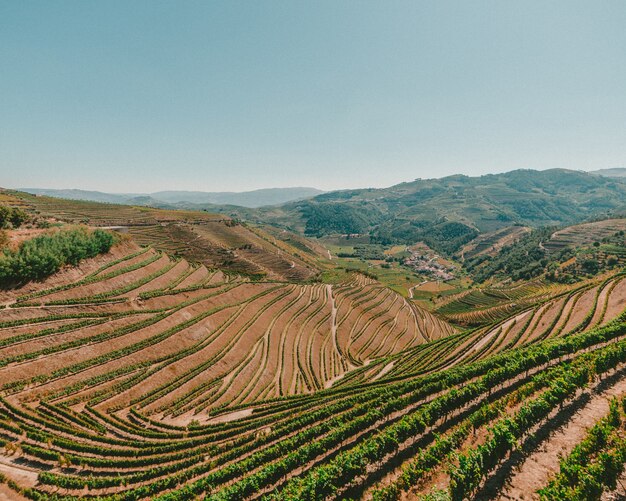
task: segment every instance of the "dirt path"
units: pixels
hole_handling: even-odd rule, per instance
[[[389,363],[383,368],[383,369],[370,380],[372,382],[378,380],[392,370],[394,365],[394,361],[393,361]]]
[[[0,473],[4,474],[9,479],[14,481],[22,487],[34,487],[38,482],[38,472],[25,466],[19,465],[13,462],[13,458],[2,454],[0,457]],[[20,499],[25,499],[6,486],[5,485],[4,493],[10,497],[3,499],[3,490],[0,489],[0,501],[4,499],[9,499],[13,500]]]
[[[408,290],[410,300],[411,299],[413,299],[414,295],[413,291],[417,288],[422,286],[423,285],[428,283],[429,281],[430,280],[427,280],[423,281],[418,284],[411,286]]]
[[[331,337],[333,348],[338,358],[341,359],[341,352],[339,349],[337,339],[337,323],[336,319],[337,315],[337,307],[334,296],[333,297],[332,285],[329,284],[325,287],[327,288],[328,300],[330,304],[331,308],[331,315],[330,319],[331,327]],[[340,379],[345,374],[341,374],[329,380],[325,383],[325,388],[331,387],[333,383]]]
[[[249,408],[222,414],[217,416],[206,421],[204,424],[213,424],[224,423],[233,421],[248,417],[252,415],[254,410],[253,408]]]
[[[535,492],[547,483],[552,475],[559,470],[559,457],[567,455],[584,437],[589,429],[601,418],[607,414],[609,409],[609,400],[613,397],[626,392],[626,375],[622,377],[616,384],[598,394],[592,395],[588,402],[580,409],[563,425],[555,430],[549,438],[539,445],[538,449],[531,453],[507,481],[498,499],[516,500],[525,499],[539,499]]]

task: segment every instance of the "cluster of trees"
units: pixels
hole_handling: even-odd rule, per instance
[[[413,244],[420,241],[425,243],[430,247],[444,254],[450,255],[457,251],[465,244],[477,236],[479,232],[474,228],[462,223],[443,218],[435,221],[419,221],[393,220],[378,227],[371,234],[371,241],[385,245],[396,243]]]
[[[474,276],[475,282],[483,282],[493,277],[500,278],[510,278],[514,281],[531,279],[544,274],[547,280],[562,283],[573,283],[585,276],[594,276],[606,268],[612,268],[620,264],[624,243],[624,231],[616,232],[613,236],[602,239],[602,243],[597,241],[589,245],[582,244],[578,247],[567,247],[549,252],[544,248],[543,243],[548,241],[556,228],[551,226],[534,230],[513,243],[503,248],[494,256],[482,255],[466,259],[463,267]],[[561,266],[573,257],[577,258],[565,267]]]
[[[534,230],[529,234],[524,236],[514,244],[504,248],[494,257],[483,255],[465,262],[465,268],[474,275],[476,282],[482,282],[491,277],[505,276],[510,277],[514,280],[527,280],[539,276],[544,272],[551,261],[558,262],[567,259],[566,253],[572,253],[568,248],[555,256],[549,256],[541,243],[548,240],[553,231],[552,227],[542,229]]]
[[[111,233],[101,230],[90,231],[85,228],[72,228],[54,233],[41,235],[26,241],[16,250],[6,249],[0,256],[0,286],[5,287],[43,278],[56,272],[63,266],[68,264],[75,265],[81,260],[109,251],[116,238]]]
[[[27,213],[21,209],[17,208],[13,208],[5,205],[0,205],[0,229],[7,228],[7,227],[18,228],[23,224],[29,221],[29,217]]]
[[[384,247],[380,245],[368,244],[362,245],[353,245],[353,252],[338,252],[337,255],[338,257],[359,258],[365,260],[385,260],[389,257],[384,252]]]
[[[363,203],[359,206],[348,205],[341,203],[304,203],[300,206],[300,210],[305,221],[305,235],[319,237],[324,235],[337,233],[342,234],[359,234],[366,233],[372,225],[381,221],[381,215],[375,208]]]

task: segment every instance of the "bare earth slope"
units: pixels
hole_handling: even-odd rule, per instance
[[[155,250],[124,244],[105,256],[85,261],[79,269],[67,269],[43,283],[4,293],[1,299],[8,307],[0,311],[0,379],[6,388],[26,387],[10,398],[33,402],[45,396],[61,403],[89,403],[99,409],[128,409],[131,405],[178,423],[206,418],[208,409],[227,407],[322,389],[351,370],[369,362],[453,333],[452,327],[374,281],[356,275],[353,281],[339,285],[304,285],[276,282],[249,282],[170,257]]]

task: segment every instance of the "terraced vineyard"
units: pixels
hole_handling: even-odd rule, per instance
[[[530,228],[523,226],[509,226],[493,232],[481,234],[463,247],[459,253],[460,257],[464,260],[484,255],[495,255],[501,249],[506,246],[514,243],[518,239],[530,231]]]
[[[618,232],[626,231],[626,219],[608,219],[595,222],[587,223],[571,226],[555,232],[544,245],[548,251],[555,252],[566,247],[574,247],[595,242],[611,236]]]
[[[626,274],[616,273],[606,277],[568,288],[562,287],[548,289],[541,294],[532,296],[534,302],[532,306],[522,306],[530,301],[529,296],[515,304],[518,312],[503,320],[497,321],[475,331],[473,338],[467,341],[467,349],[472,351],[471,359],[483,357],[531,343],[554,337],[569,336],[587,329],[604,325],[617,317],[626,308]]]
[[[394,499],[586,499],[616,498],[626,482],[626,273],[619,268],[571,285],[549,284],[541,280],[474,288],[442,300],[432,313],[363,274],[334,268],[321,245],[279,229],[249,226],[211,214],[64,201],[2,193],[4,200],[47,218],[123,228],[134,238],[120,238],[111,251],[66,267],[43,281],[0,292],[0,498],[44,500],[147,500],[212,499],[217,500]],[[23,230],[25,238],[45,228]]]
[[[514,313],[562,292],[567,289],[563,286],[547,285],[539,281],[529,281],[509,287],[492,287],[469,289],[453,296],[448,297],[437,305],[436,312],[455,323],[466,326],[478,326],[492,323],[509,317]]]
[[[199,211],[168,210],[52,198],[19,192],[4,192],[4,196],[10,204],[25,207],[42,215],[73,223],[81,223],[99,227],[111,227],[130,234],[140,245],[150,245],[162,251],[213,267],[251,276],[294,281],[302,281],[314,278],[320,270],[319,260],[326,257],[319,248],[312,245],[292,245],[290,241],[297,242],[299,238],[286,232],[271,235],[260,229],[245,225],[226,216]]]
[[[537,454],[535,445],[553,440],[547,430],[560,430],[575,410],[614,437],[606,447],[620,468],[626,455],[620,447],[624,417],[608,399],[625,393],[624,365],[626,358],[625,278],[620,272],[572,289],[546,291],[531,282],[518,298],[534,293],[535,304],[507,319],[476,330],[457,331],[439,317],[418,308],[375,281],[358,274],[338,285],[252,281],[125,241],[108,253],[63,270],[42,283],[33,283],[0,295],[0,397],[0,471],[10,483],[0,488],[9,499],[196,499],[322,499],[326,498],[411,499],[422,495],[490,499],[507,492],[559,492],[558,457],[553,453],[549,467],[533,481],[523,467]],[[580,461],[573,446],[588,440],[583,426],[561,450],[566,461]],[[511,460],[520,466],[520,482],[509,485]],[[618,489],[611,476],[600,477],[600,491]],[[476,296],[474,304],[488,302],[487,296]]]
[[[35,400],[53,395],[64,400],[89,402],[99,408],[120,409],[132,406],[169,419],[183,415],[176,421],[187,422],[204,411],[321,389],[374,357],[383,357],[454,332],[446,323],[416,308],[395,293],[366,278],[355,277],[353,281],[339,286],[246,281],[171,258],[150,248],[142,250],[127,243],[122,253],[78,281],[60,282],[5,294],[4,301],[9,307],[2,312],[4,334],[0,349],[0,377],[6,390],[20,389],[20,399]],[[122,369],[126,383],[118,381]]]

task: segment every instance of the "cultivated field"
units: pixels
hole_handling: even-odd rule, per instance
[[[66,222],[87,224],[94,227],[109,227],[131,235],[138,244],[150,245],[171,255],[183,257],[190,261],[254,277],[266,277],[279,280],[302,281],[312,278],[318,274],[320,268],[319,259],[327,257],[317,246],[301,244],[303,239],[284,231],[271,236],[261,229],[246,225],[222,215],[198,211],[169,210],[82,201],[60,199],[17,192],[7,192],[3,195],[8,198],[11,204],[16,204],[45,217],[52,217]]]
[[[621,319],[626,297],[626,279],[619,273],[558,293],[536,294],[545,299],[508,319],[474,331],[455,332],[450,325],[361,274],[340,285],[252,282],[125,242],[109,253],[66,269],[45,281],[0,295],[0,379],[3,383],[0,404],[0,471],[11,481],[7,495],[38,499],[195,499],[321,499],[325,498],[410,499],[430,493],[455,498],[497,499],[505,491],[514,496],[546,487],[560,468],[556,451],[576,462],[574,445],[587,443],[589,426],[597,423],[621,441],[624,417],[614,404],[609,414],[609,400],[626,392],[622,369],[626,360],[626,326]],[[609,474],[602,474],[603,490],[617,489]],[[613,442],[595,448],[593,453],[615,453]],[[542,471],[533,477],[533,463],[542,455]]]
[[[549,240],[543,244],[548,251],[557,251],[566,247],[573,247],[592,244],[593,242],[600,241],[604,238],[613,236],[616,232],[626,231],[626,219],[608,219],[595,222],[587,223],[571,226],[553,233]]]
[[[530,281],[511,286],[478,288],[470,289],[454,295],[448,296],[438,303],[435,311],[451,321],[460,325],[469,326],[480,326],[508,318],[516,312],[522,310],[568,290],[564,285],[547,285],[539,281]]]
[[[79,270],[67,270],[43,283],[0,294],[0,299],[6,307],[0,313],[0,379],[8,392],[18,391],[20,402],[53,398],[55,402],[87,403],[103,410],[138,408],[151,415],[185,424],[194,419],[209,420],[208,410],[314,391],[330,386],[349,370],[454,332],[453,328],[374,281],[356,274],[352,281],[335,286],[321,284],[309,285],[275,282],[251,282],[170,257],[151,248],[142,249],[128,242],[108,255],[84,262]]]
[[[459,252],[461,259],[469,259],[484,255],[494,256],[501,249],[506,246],[511,245],[517,240],[529,232],[530,228],[523,226],[509,226],[493,232],[481,234],[463,247]]]
[[[98,226],[124,226],[136,239],[123,239],[108,252],[67,267],[43,281],[0,292],[0,499],[67,500],[216,500],[421,499],[425,501],[477,499],[618,499],[626,494],[626,414],[626,272],[615,270],[572,285],[549,285],[539,280],[508,286],[476,288],[444,298],[431,313],[364,274],[333,269],[320,246],[279,229],[262,229],[209,215],[130,207],[90,204],[77,213],[77,205],[53,206],[50,215],[64,209],[63,219]],[[310,279],[325,268],[338,279],[329,284]],[[44,200],[17,200],[31,211]],[[222,257],[230,266],[219,270]]]

